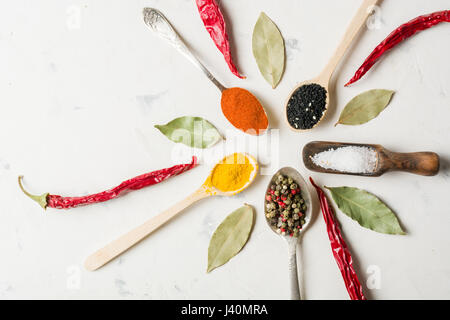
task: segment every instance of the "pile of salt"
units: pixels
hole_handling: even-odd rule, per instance
[[[340,147],[335,149],[331,149],[316,154],[311,158],[314,164],[323,168],[342,172],[355,173],[371,173],[375,171],[377,164],[377,153],[373,148],[353,146],[348,146],[344,147]]]

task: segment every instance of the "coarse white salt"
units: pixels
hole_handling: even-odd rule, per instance
[[[311,157],[314,164],[323,168],[342,172],[355,173],[372,173],[375,171],[377,164],[377,152],[372,148],[368,147],[350,146],[340,147],[335,149],[331,148],[329,150],[318,153]]]

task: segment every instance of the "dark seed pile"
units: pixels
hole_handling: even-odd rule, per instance
[[[318,84],[308,84],[300,87],[293,93],[288,102],[287,111],[287,118],[289,123],[293,128],[300,129],[310,129],[321,119],[326,108],[327,90]]]
[[[298,237],[305,222],[305,214],[307,207],[304,200],[301,195],[301,191],[298,185],[292,178],[281,175],[278,175],[270,186],[265,199],[266,218],[271,226],[280,234]]]

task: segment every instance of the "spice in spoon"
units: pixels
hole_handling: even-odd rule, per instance
[[[212,173],[211,178],[210,185],[223,192],[232,192],[241,190],[251,179],[256,167],[254,166],[246,155],[241,153],[235,153],[224,158],[220,163],[216,165]]]
[[[302,228],[305,223],[305,215],[307,207],[304,199],[303,199],[299,185],[290,177],[279,174],[270,186],[265,198],[266,214],[266,218],[273,229],[278,233],[282,235],[288,235],[292,237],[298,237]]]
[[[227,89],[222,92],[221,107],[224,115],[233,126],[246,133],[253,135],[259,135],[264,133],[268,126],[268,119],[263,107],[256,97],[248,91],[238,87],[237,87]]]
[[[29,197],[40,204],[41,207],[45,209],[48,207],[58,209],[67,209],[85,205],[107,201],[115,198],[126,191],[133,190],[138,190],[151,185],[157,184],[173,176],[175,176],[194,168],[197,164],[197,158],[194,156],[191,163],[176,165],[172,167],[155,171],[141,175],[123,182],[119,185],[109,190],[94,194],[76,197],[64,197],[47,193],[38,196],[28,193],[24,188],[22,184],[22,175],[18,179],[21,190]]]
[[[306,84],[301,86],[293,93],[288,102],[287,109],[287,119],[289,123],[294,129],[305,130],[313,128],[321,119],[326,111],[327,93],[325,88],[318,84],[313,83],[311,84]]]
[[[329,169],[342,172],[364,174],[372,173],[376,170],[378,161],[378,153],[373,148],[358,146],[344,146],[346,147],[332,148],[328,149],[330,150],[322,151],[310,157],[313,163],[325,169]]]

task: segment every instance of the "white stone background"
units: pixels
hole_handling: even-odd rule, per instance
[[[219,91],[181,55],[149,31],[142,22],[141,9],[146,6],[158,8],[165,14],[200,58],[225,85],[246,87],[261,99],[270,115],[271,127],[280,130],[280,147],[262,162],[279,167],[294,166],[306,177],[312,175],[320,185],[359,187],[376,194],[394,210],[408,234],[403,236],[382,235],[363,228],[340,212],[336,212],[345,237],[351,248],[359,276],[367,296],[373,299],[450,299],[450,196],[450,63],[450,24],[443,24],[416,35],[390,52],[361,81],[349,88],[342,87],[371,50],[397,26],[419,15],[450,8],[448,0],[385,0],[381,5],[379,29],[363,31],[335,74],[336,102],[321,125],[312,131],[300,134],[290,131],[283,119],[283,103],[296,83],[314,77],[329,59],[361,1],[256,0],[222,1],[237,67],[249,78],[241,81],[232,75],[203,26],[193,0],[105,1],[18,0],[0,2],[0,195],[0,298],[78,298],[147,299],[165,298],[184,299],[288,299],[287,249],[283,240],[268,229],[263,214],[263,195],[270,176],[260,176],[250,188],[237,197],[208,199],[194,205],[173,221],[116,260],[96,272],[84,271],[83,261],[92,252],[186,196],[202,183],[213,164],[205,161],[196,169],[158,185],[132,193],[111,202],[65,211],[50,209],[45,212],[19,191],[16,181],[18,174],[24,174],[26,186],[35,193],[47,191],[64,195],[78,195],[102,190],[130,177],[174,164],[173,145],[152,126],[183,115],[195,115],[207,118],[225,133],[232,129],[219,110]],[[311,140],[327,140],[381,144],[394,151],[435,151],[441,156],[442,166],[438,176],[425,177],[402,173],[389,173],[377,178],[317,174],[306,170],[300,158],[302,147]],[[306,299],[349,299],[332,254],[322,215],[316,211],[317,218],[305,234],[299,252],[301,277]],[[206,274],[207,247],[213,230],[226,216],[245,202],[256,206],[256,221],[252,236],[242,252],[223,267]],[[287,65],[280,85],[273,91],[259,73],[251,51],[251,36],[254,24],[262,10],[276,22],[286,41]],[[377,119],[357,127],[333,126],[345,104],[357,94],[375,87],[396,90],[394,100]],[[373,280],[373,269],[379,280],[377,288],[367,289],[367,281]]]

